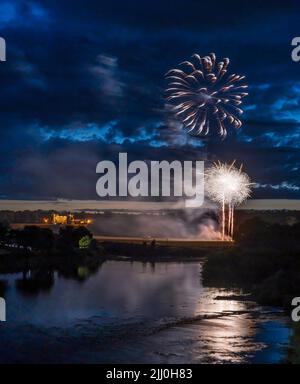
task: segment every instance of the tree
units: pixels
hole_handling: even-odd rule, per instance
[[[82,237],[79,241],[79,248],[81,249],[85,249],[89,248],[90,245],[92,240],[87,234],[86,236]]]

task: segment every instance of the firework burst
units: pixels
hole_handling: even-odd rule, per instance
[[[215,54],[211,53],[207,56],[201,57],[197,54],[193,55],[191,61],[185,61],[179,64],[179,68],[168,71],[166,77],[168,84],[166,91],[166,99],[175,115],[188,130],[190,134],[198,136],[206,136],[212,131],[217,132],[222,138],[226,138],[228,126],[232,126],[237,129],[241,127],[242,123],[238,116],[243,113],[242,109],[239,107],[242,103],[242,98],[249,94],[243,91],[248,87],[246,84],[239,83],[246,77],[235,74],[228,74],[229,59],[225,58],[221,61],[217,63]]]
[[[226,229],[226,205],[228,210],[227,231],[227,235],[233,238],[234,207],[240,204],[250,196],[252,183],[246,173],[242,171],[242,166],[239,168],[235,167],[235,161],[231,164],[224,164],[217,162],[206,172],[205,179],[205,184],[207,195],[214,201],[220,204],[222,208],[222,238],[224,241]]]

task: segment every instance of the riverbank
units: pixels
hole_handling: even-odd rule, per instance
[[[0,274],[15,273],[22,272],[28,270],[46,269],[59,270],[66,268],[70,268],[84,265],[92,268],[97,266],[106,260],[103,249],[99,248],[96,250],[82,250],[78,249],[68,253],[52,252],[21,252],[7,251],[0,256]]]
[[[109,243],[120,244],[137,244],[147,246],[162,246],[171,247],[194,248],[201,249],[214,248],[229,248],[235,245],[235,241],[210,240],[206,240],[195,238],[176,238],[154,237],[149,236],[147,237],[139,237],[117,236],[103,236],[95,235],[92,237],[101,244]]]
[[[203,260],[203,258],[208,256],[212,250],[210,247],[191,247],[182,245],[173,246],[171,242],[167,245],[159,245],[156,243],[152,242],[140,244],[136,243],[105,242],[100,244],[105,253],[105,256],[109,259],[123,259],[125,258],[137,261],[192,261]]]
[[[200,241],[196,239],[175,239],[137,238],[94,236],[86,227],[76,227],[68,226],[59,228],[59,231],[54,232],[48,228],[37,226],[26,226],[20,229],[14,229],[0,224],[0,273],[6,273],[39,268],[57,268],[69,263],[78,264],[103,261],[107,259],[122,260],[134,260],[146,262],[167,261],[193,261],[203,259],[212,249],[233,246],[232,242],[208,241]]]
[[[138,261],[155,263],[165,261],[196,261],[205,260],[203,271],[204,284],[208,286],[227,287],[238,287],[252,294],[256,301],[264,305],[271,305],[283,307],[290,307],[291,299],[299,295],[298,288],[300,284],[300,252],[299,241],[300,225],[282,225],[265,223],[258,219],[253,219],[237,227],[236,236],[236,242],[202,241],[195,239],[134,238],[94,236],[86,227],[61,227],[57,233],[45,228],[30,226],[17,230],[2,226],[0,229],[2,250],[0,256],[0,272],[6,273],[41,268],[61,269],[65,266],[77,266],[98,264],[108,259]]]
[[[299,296],[300,276],[299,272],[300,268],[300,255],[298,251],[291,251],[279,249],[266,249],[239,246],[229,250],[217,251],[205,260],[203,271],[203,281],[205,286],[211,286],[231,288],[236,287],[242,288],[244,292],[250,293],[255,301],[262,305],[279,306],[291,310],[291,302],[293,297]]]
[[[25,270],[31,270],[45,268],[56,269],[60,269],[66,266],[96,265],[108,260],[125,261],[136,261],[153,263],[158,262],[189,262],[202,261],[211,252],[206,249],[199,250],[182,247],[158,246],[149,246],[137,244],[104,243],[106,244],[96,246],[91,249],[74,249],[66,253],[45,251],[28,252],[24,251],[18,252],[6,250],[0,254],[0,273],[12,273],[21,272]]]

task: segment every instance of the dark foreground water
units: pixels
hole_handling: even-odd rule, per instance
[[[287,320],[281,313],[269,308],[263,308],[252,302],[225,299],[234,292],[202,287],[201,278],[201,266],[199,262],[187,263],[156,263],[155,265],[124,261],[107,261],[91,275],[87,267],[80,267],[70,273],[62,273],[47,271],[30,271],[25,274],[0,275],[1,284],[7,307],[7,323],[0,323],[0,362],[59,362],[76,363],[83,362],[106,363],[234,363],[249,362],[276,363],[284,360],[291,332]]]

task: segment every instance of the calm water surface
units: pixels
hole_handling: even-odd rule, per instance
[[[29,271],[25,274],[0,275],[7,307],[7,323],[0,323],[0,362],[62,362],[75,363],[84,362],[107,363],[180,363],[252,362],[275,363],[283,361],[291,332],[286,318],[279,312],[272,309],[259,307],[256,303],[225,299],[235,292],[203,287],[201,280],[201,266],[199,262],[187,263],[167,263],[145,264],[139,262],[117,261],[106,261],[92,275],[86,267],[80,267],[71,273],[62,273],[47,271]]]

